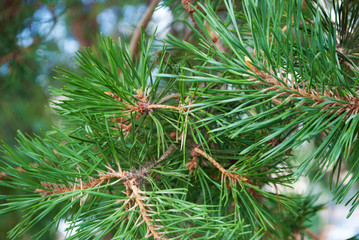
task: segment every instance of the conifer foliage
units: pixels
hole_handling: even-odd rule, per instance
[[[55,231],[61,219],[68,223],[67,239],[180,239],[293,239],[310,233],[308,219],[321,209],[313,196],[289,194],[283,189],[292,185],[300,175],[308,174],[316,181],[329,174],[333,197],[338,203],[342,202],[359,178],[357,136],[359,124],[358,69],[356,64],[359,52],[357,37],[359,21],[356,10],[359,5],[350,1],[334,2],[335,21],[331,21],[326,7],[309,1],[224,1],[215,3],[182,1],[182,10],[189,18],[187,23],[192,35],[184,40],[170,34],[163,46],[153,45],[154,37],[141,36],[137,53],[133,54],[126,44],[102,36],[102,44],[94,51],[88,49],[78,52],[76,60],[83,75],[78,75],[61,68],[57,71],[67,86],[52,91],[64,99],[54,108],[63,118],[62,126],[41,136],[31,138],[19,133],[19,149],[13,149],[4,144],[0,185],[26,191],[24,195],[2,196],[6,201],[1,207],[0,214],[16,210],[22,210],[23,218],[9,234],[9,239],[16,239],[43,218],[50,217],[51,223],[33,238],[40,238],[46,231]],[[316,147],[297,167],[293,162],[292,152],[305,142],[315,140]],[[348,202],[352,207],[348,216],[354,212],[359,203],[357,191]],[[342,168],[347,169],[345,178],[339,178]],[[172,5],[171,0],[162,4]]]

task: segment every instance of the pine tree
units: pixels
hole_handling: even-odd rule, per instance
[[[57,69],[66,87],[52,90],[54,94],[65,98],[54,108],[63,118],[62,126],[40,136],[32,137],[19,133],[18,140],[20,146],[17,150],[3,144],[3,159],[0,166],[2,173],[1,185],[27,191],[25,195],[1,196],[8,201],[0,208],[1,215],[18,209],[23,212],[23,219],[9,234],[9,239],[16,239],[47,216],[53,221],[33,238],[38,239],[49,230],[54,231],[63,218],[69,223],[67,239],[215,239],[295,239],[299,236],[312,235],[308,229],[308,219],[323,207],[310,195],[286,194],[283,188],[292,186],[299,176],[306,174],[316,181],[330,174],[330,184],[334,201],[341,203],[359,179],[357,142],[359,101],[357,90],[358,75],[357,62],[359,52],[358,21],[359,4],[349,0],[331,4],[336,18],[331,19],[325,6],[307,1],[233,1],[197,2],[195,6],[189,0],[182,0],[182,13],[189,16],[187,23],[191,30],[184,40],[172,35],[162,45],[154,44],[155,36],[147,37],[144,32],[138,39],[138,50],[129,49],[126,43],[103,36],[95,51],[87,48],[77,54],[76,60],[83,75],[61,69]],[[291,153],[306,141],[316,141],[316,148],[296,166]],[[358,191],[346,202],[352,206],[348,218],[359,204]],[[343,180],[338,177],[344,167],[348,171]],[[160,1],[153,1],[153,7]]]

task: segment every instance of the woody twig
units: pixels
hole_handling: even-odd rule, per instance
[[[259,70],[253,65],[251,60],[247,57],[245,57],[245,61],[247,65],[253,72],[259,76],[257,83],[261,85],[271,85],[261,92],[264,93],[271,91],[278,91],[278,94],[274,98],[278,104],[283,103],[279,100],[277,98],[281,96],[287,96],[286,101],[292,101],[296,98],[304,98],[309,99],[313,101],[312,107],[322,103],[328,102],[324,109],[331,107],[340,107],[337,113],[342,113],[346,111],[346,115],[349,116],[359,113],[359,98],[352,96],[341,97],[336,93],[329,91],[323,91],[323,93],[319,93],[318,89],[314,90],[303,87],[296,86],[292,83],[290,87],[288,82],[284,83],[276,78],[272,75],[268,73]],[[334,102],[330,99],[334,99],[338,100],[338,102]]]
[[[144,31],[147,27],[147,26],[151,19],[155,9],[160,2],[162,0],[152,0],[141,20],[139,24],[137,26],[132,36],[130,43],[130,54],[132,59],[134,59],[136,55],[138,48],[139,41],[141,37],[141,30],[144,29]]]
[[[210,161],[222,174],[222,181],[226,180],[225,179],[225,178],[229,178],[232,182],[234,184],[239,181],[244,182],[248,181],[248,180],[245,176],[241,176],[235,173],[231,173],[229,172],[220,165],[214,158],[210,156],[198,147],[196,147],[192,149],[191,153],[192,157],[202,156],[203,157]]]
[[[136,225],[139,226],[145,223],[147,230],[146,238],[152,236],[155,240],[166,239],[165,234],[166,233],[158,231],[163,227],[155,222],[152,218],[153,211],[150,209],[150,205],[145,203],[144,201],[147,197],[145,192],[141,191],[138,186],[138,182],[148,175],[149,167],[131,171],[122,171],[120,165],[118,165],[118,171],[115,171],[112,167],[108,167],[108,173],[99,172],[99,178],[91,178],[88,183],[83,183],[81,179],[79,183],[70,184],[73,186],[68,187],[61,185],[49,183],[44,183],[40,184],[46,189],[37,189],[34,191],[44,196],[48,196],[56,194],[64,194],[68,192],[79,191],[101,186],[105,182],[109,183],[111,179],[115,178],[118,181],[122,181],[126,189],[126,194],[130,201],[126,203],[134,206],[125,206],[125,210],[132,210],[138,207],[140,210],[140,214],[141,222],[136,221]],[[170,156],[170,155],[175,149],[172,144],[170,147],[155,163],[159,163]],[[154,167],[154,164],[150,165]]]
[[[135,207],[139,207],[140,211],[140,216],[142,220],[138,225],[137,223],[138,226],[144,223],[146,224],[147,229],[146,238],[153,236],[154,240],[167,239],[164,235],[164,233],[159,231],[162,227],[161,225],[155,224],[153,219],[150,217],[152,216],[151,212],[153,212],[150,208],[149,204],[144,203],[145,198],[145,192],[141,191],[138,187],[138,185],[135,178],[132,178],[132,179],[125,182],[125,184],[128,188],[132,190],[132,198],[134,198],[135,202],[134,208]]]

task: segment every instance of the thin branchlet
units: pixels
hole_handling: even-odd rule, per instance
[[[100,177],[98,178],[91,178],[88,183],[84,184],[82,180],[78,183],[73,183],[71,187],[66,187],[65,185],[61,185],[50,183],[46,183],[44,182],[40,185],[46,189],[36,189],[35,191],[39,193],[44,196],[63,193],[67,192],[80,190],[92,188],[101,185],[102,183],[110,181],[112,178],[116,178],[119,180],[123,180],[125,181],[130,179],[134,179],[138,182],[143,182],[144,179],[150,175],[150,169],[155,166],[161,163],[165,159],[169,157],[173,152],[175,150],[175,146],[172,144],[162,156],[157,160],[152,163],[146,163],[146,166],[140,166],[139,169],[135,169],[130,171],[123,171],[119,165],[118,167],[118,171],[116,171],[111,167],[107,167],[109,171],[105,173],[101,172],[98,172]]]
[[[245,61],[248,67],[260,77],[260,79],[257,83],[261,85],[272,85],[261,92],[263,93],[273,91],[277,91],[279,92],[273,99],[275,103],[279,104],[283,103],[276,98],[278,98],[284,95],[288,96],[285,101],[292,101],[296,98],[304,98],[309,99],[313,101],[312,107],[314,107],[321,103],[328,102],[323,109],[324,110],[330,107],[341,107],[338,109],[333,109],[339,114],[346,112],[347,117],[357,114],[359,111],[359,98],[352,96],[347,96],[343,97],[330,91],[325,91],[321,93],[317,90],[310,89],[306,89],[302,87],[291,85],[290,87],[286,84],[280,81],[272,75],[259,70],[254,66],[252,65],[252,61],[247,57],[245,57]],[[333,98],[339,101],[336,102],[331,101]]]
[[[131,38],[130,45],[130,54],[132,59],[135,59],[135,57],[138,51],[139,44],[141,37],[141,33],[146,30],[147,26],[150,21],[155,10],[155,9],[160,2],[160,0],[152,0],[149,5],[140,22],[137,26]]]
[[[152,104],[145,102],[138,102],[135,106],[131,106],[130,109],[133,112],[137,112],[139,115],[148,114],[154,110],[155,109],[168,109],[176,111],[180,111],[183,109],[180,107],[173,106],[169,105],[157,104]]]
[[[111,168],[109,168],[109,172],[107,173],[99,172],[100,177],[98,178],[94,178],[90,179],[88,183],[83,183],[82,180],[78,183],[73,183],[71,187],[66,187],[65,185],[61,185],[50,183],[42,182],[41,186],[47,189],[36,189],[35,192],[37,192],[44,196],[65,193],[67,192],[81,190],[93,188],[97,186],[100,186],[102,183],[110,181],[112,178],[116,178],[120,180],[122,180],[126,179],[133,174],[130,173],[125,171],[123,172],[120,170],[117,172]]]
[[[143,196],[144,192],[139,189],[135,178],[133,178],[125,182],[125,186],[132,190],[132,197],[134,198],[135,202],[135,206],[138,206],[140,210],[140,214],[142,219],[144,219],[137,225],[141,225],[144,221],[147,229],[146,238],[151,236],[155,239],[153,240],[168,239],[165,237],[163,232],[158,232],[158,230],[163,227],[159,225],[154,223],[154,221],[151,217],[150,211],[151,212],[153,212],[149,209],[148,205],[143,202],[143,200],[147,197]]]
[[[229,178],[233,183],[241,181],[244,182],[248,181],[248,180],[245,176],[241,176],[235,173],[231,173],[229,172],[218,163],[214,158],[210,156],[198,147],[196,147],[192,149],[191,154],[194,158],[195,157],[200,155],[210,161],[222,174],[222,179],[225,178]]]
[[[180,98],[181,95],[178,93],[173,93],[175,94],[171,94],[164,97],[157,103],[160,104],[161,104],[169,100],[175,98],[173,99],[178,98]]]
[[[136,94],[134,97],[138,101],[133,105],[127,102],[126,102],[118,96],[118,95],[108,91],[104,93],[112,97],[116,100],[124,104],[127,108],[126,112],[130,115],[130,112],[137,112],[136,121],[142,115],[149,114],[156,109],[167,109],[179,112],[184,112],[190,110],[189,108],[187,109],[183,108],[180,103],[178,107],[169,105],[159,104],[164,101],[161,101],[157,104],[153,104],[147,100],[148,97],[142,89],[136,90]],[[118,125],[118,126],[123,132],[127,137],[133,125],[130,121],[130,118],[122,117],[115,117],[108,120],[112,122]],[[173,95],[168,95],[169,98],[177,97],[177,94]],[[165,102],[168,99],[164,99]]]
[[[153,165],[156,166],[157,166],[162,163],[163,160],[167,158],[174,152],[175,148],[176,147],[172,144],[171,144],[164,154],[157,160],[155,161]]]
[[[105,182],[109,182],[113,178],[117,178],[118,180],[122,180],[124,185],[126,189],[126,194],[129,198],[134,200],[134,202],[130,201],[129,204],[134,204],[134,206],[126,206],[126,209],[133,209],[138,206],[140,209],[140,216],[143,220],[137,225],[140,225],[144,222],[147,228],[147,232],[146,237],[152,236],[155,240],[166,239],[163,235],[165,234],[157,231],[163,226],[154,223],[154,219],[152,221],[150,212],[152,212],[149,208],[143,201],[145,199],[144,194],[145,193],[138,188],[138,181],[142,179],[147,172],[147,168],[142,168],[139,170],[135,170],[130,172],[122,171],[120,167],[118,171],[116,171],[112,168],[108,167],[109,172],[105,173],[99,172],[100,177],[96,179],[92,179],[87,183],[83,184],[80,180],[80,184],[76,183],[71,187],[67,187],[62,185],[47,183],[40,184],[47,189],[36,189],[35,191],[39,193],[44,196],[46,196],[74,191],[87,189],[95,187],[100,185]],[[168,153],[164,158],[169,155]],[[142,176],[139,175],[140,172]]]

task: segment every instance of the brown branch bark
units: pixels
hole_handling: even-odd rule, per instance
[[[303,232],[304,232],[310,236],[313,240],[323,240],[321,238],[316,235],[311,231],[308,229],[304,229]]]
[[[239,176],[238,174],[229,172],[220,165],[217,161],[202,150],[200,148],[196,147],[192,150],[191,155],[194,157],[200,155],[208,160],[222,173],[222,177],[227,177],[232,180],[233,183],[240,181],[245,182],[249,180],[244,176]]]
[[[147,238],[152,236],[155,239],[153,240],[168,239],[164,237],[162,232],[158,232],[158,230],[163,226],[157,225],[156,225],[151,217],[151,215],[149,212],[148,205],[142,201],[146,198],[142,195],[145,193],[138,188],[136,180],[134,178],[130,180],[125,182],[125,186],[126,184],[132,191],[133,198],[135,199],[135,206],[137,206],[140,208],[140,212],[141,218],[144,220],[139,224],[140,226],[143,222],[145,223],[147,228],[147,232],[145,237]]]
[[[159,166],[157,165],[161,164],[162,161],[167,158],[174,152],[175,148],[176,147],[172,144],[160,158],[156,161],[155,160],[154,166]]]
[[[338,56],[340,63],[341,63],[348,67],[350,70],[355,71],[359,71],[359,68],[356,66],[351,64],[342,57],[343,56],[338,55]],[[349,58],[350,58],[350,54],[347,53],[344,48],[343,48],[338,45],[337,44],[337,49],[336,47],[337,52],[338,52]]]
[[[123,180],[128,178],[129,173],[125,171],[126,172],[122,172],[120,169],[118,172],[115,171],[111,168],[109,168],[109,172],[107,173],[103,173],[99,172],[100,177],[96,179],[92,179],[87,183],[83,184],[82,181],[79,183],[74,183],[71,187],[67,187],[63,185],[54,184],[50,183],[41,183],[42,188],[43,187],[47,189],[36,189],[35,192],[37,192],[44,196],[63,193],[80,190],[92,188],[100,185],[104,182],[111,180],[113,178],[118,178],[119,180]]]
[[[142,27],[144,30],[146,29],[148,24],[151,19],[155,9],[160,2],[162,0],[152,0],[140,22],[137,26],[132,36],[130,43],[130,54],[133,61],[138,50],[138,47],[141,36],[141,31]]]
[[[79,190],[92,188],[98,186],[107,181],[108,183],[112,178],[116,178],[119,180],[130,181],[128,180],[134,179],[138,182],[141,182],[145,177],[149,176],[149,169],[161,163],[165,159],[169,157],[173,152],[175,150],[175,146],[172,144],[162,156],[157,160],[152,163],[148,164],[147,167],[142,167],[141,165],[139,169],[128,171],[123,171],[119,165],[118,167],[118,171],[115,171],[112,167],[108,167],[108,172],[104,173],[99,171],[99,178],[93,179],[93,178],[87,183],[83,183],[83,182],[71,184],[71,187],[67,187],[63,185],[54,184],[50,183],[41,183],[42,188],[43,187],[47,189],[36,189],[35,191],[45,196]],[[0,179],[4,178],[11,177],[11,175],[1,172],[0,173]],[[25,170],[21,168],[16,168],[20,172],[25,172]]]
[[[193,31],[191,28],[185,35],[183,39],[183,41],[184,41],[188,42],[190,38],[190,37],[193,33]]]
[[[286,101],[291,101],[296,98],[306,98],[315,102],[312,105],[313,107],[321,103],[329,102],[324,108],[339,106],[341,107],[339,113],[347,112],[346,115],[349,116],[359,113],[359,98],[352,96],[341,97],[337,94],[330,91],[325,91],[320,94],[318,90],[314,91],[313,89],[306,89],[303,87],[296,86],[295,87],[293,83],[289,88],[288,83],[284,84],[272,75],[258,70],[255,66],[252,65],[251,60],[247,57],[245,57],[245,61],[248,67],[255,73],[259,76],[257,83],[260,85],[272,85],[262,91],[263,93],[271,91],[278,91],[278,94],[274,98],[278,104],[283,103],[276,98],[284,95],[287,96]],[[332,100],[328,100],[331,98],[337,99],[339,101],[344,101],[348,103],[336,102],[332,102]]]
[[[135,112],[137,112],[139,115],[148,114],[154,110],[155,109],[168,109],[176,111],[182,111],[183,109],[184,108],[169,105],[155,104],[150,104],[146,102],[138,102],[135,106],[129,105],[130,109],[130,111]]]
[[[109,172],[105,173],[99,172],[100,178],[90,180],[88,183],[82,183],[81,179],[80,183],[76,183],[71,187],[67,187],[63,185],[60,185],[48,183],[44,183],[40,184],[47,189],[36,189],[35,192],[39,193],[44,196],[46,196],[80,190],[92,188],[100,185],[105,182],[109,182],[112,178],[116,178],[121,181],[122,180],[124,185],[126,189],[126,194],[130,200],[128,203],[130,205],[134,204],[133,207],[129,206],[126,207],[126,210],[135,208],[139,206],[140,212],[140,216],[143,220],[138,224],[138,226],[145,222],[147,230],[146,238],[152,236],[155,240],[166,239],[163,232],[158,231],[162,226],[155,224],[155,221],[151,217],[151,210],[148,205],[143,201],[146,197],[142,195],[146,194],[138,188],[138,181],[146,174],[148,169],[144,169],[136,170],[129,172],[121,170],[119,165],[119,170],[117,171],[108,166]],[[170,147],[168,151],[157,161],[159,162],[166,158],[170,155],[174,148]]]

